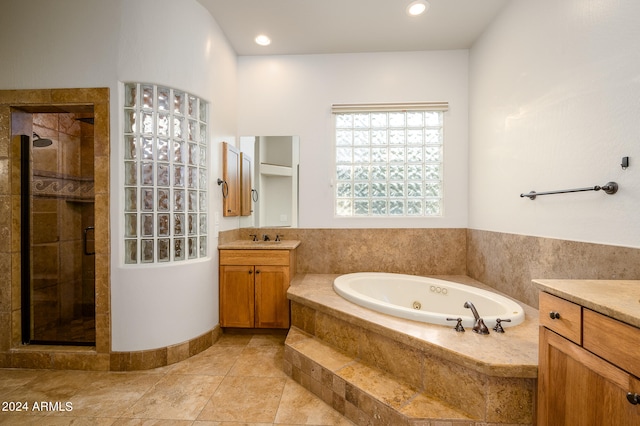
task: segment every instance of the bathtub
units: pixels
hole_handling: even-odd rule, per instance
[[[466,301],[473,303],[487,327],[494,328],[497,318],[511,321],[501,323],[504,328],[516,326],[524,321],[524,309],[516,302],[504,296],[487,290],[458,283],[433,278],[391,273],[364,272],[341,275],[334,280],[333,287],[336,293],[353,303],[380,312],[402,318],[434,324],[455,326],[456,321],[447,321],[447,318],[461,318],[465,327],[473,327],[475,320],[470,309],[463,307]]]

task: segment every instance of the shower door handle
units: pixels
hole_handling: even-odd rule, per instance
[[[84,229],[84,254],[87,255],[94,255],[95,253],[95,251],[91,252],[88,252],[87,247],[88,247],[87,240],[87,235],[90,230],[96,231],[94,226],[89,226]]]

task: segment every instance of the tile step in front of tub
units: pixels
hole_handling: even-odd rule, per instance
[[[416,425],[426,426],[436,422],[445,422],[449,426],[471,426],[480,420],[470,418],[466,414],[423,393],[380,370],[365,364],[295,327],[291,327],[285,342],[284,366],[287,374],[304,387],[318,396],[343,415],[358,425]]]

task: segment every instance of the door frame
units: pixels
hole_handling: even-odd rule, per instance
[[[0,174],[0,294],[8,295],[0,298],[0,367],[18,367],[51,368],[55,356],[42,356],[51,351],[45,346],[31,349],[23,354],[20,350],[22,345],[21,244],[21,229],[20,134],[30,135],[31,125],[25,116],[31,112],[42,112],[45,108],[62,112],[66,109],[87,105],[94,106],[94,174],[95,210],[95,239],[96,345],[80,352],[70,363],[82,364],[85,369],[109,369],[109,357],[111,344],[110,295],[110,206],[109,202],[110,170],[110,100],[108,88],[0,90],[0,168],[8,171]]]

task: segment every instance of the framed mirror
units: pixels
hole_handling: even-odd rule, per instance
[[[251,156],[244,152],[240,152],[240,216],[250,216],[253,211],[252,198],[254,191],[252,183],[252,177],[253,173],[252,171],[253,165]]]
[[[252,184],[250,215],[242,218],[240,224],[244,227],[298,227],[299,160],[299,136],[245,136],[240,138],[240,151],[252,159],[253,163],[251,180]]]

